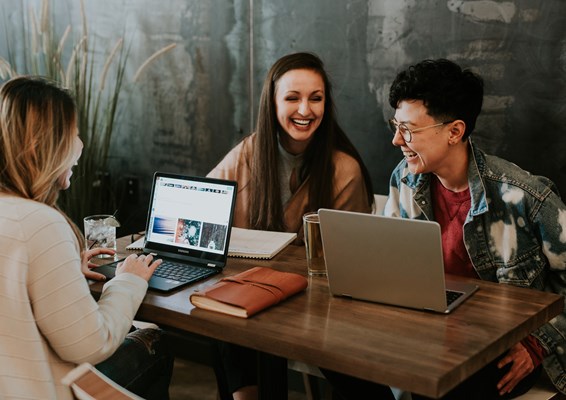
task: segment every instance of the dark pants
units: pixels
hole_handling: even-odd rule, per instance
[[[173,359],[167,347],[163,331],[156,329],[135,329],[127,335],[125,340],[111,357],[95,366],[98,370],[118,384],[141,397],[150,400],[165,400],[169,399],[168,391],[173,369]]]
[[[497,368],[497,363],[503,355],[473,375],[442,398],[442,400],[489,400],[512,399],[525,393],[532,388],[540,376],[542,370],[542,366],[538,367],[518,384],[511,393],[503,396],[499,396],[496,385],[509,370],[509,365],[501,369]],[[332,371],[321,369],[321,371],[325,376],[331,385],[335,393],[340,400],[344,400],[366,398],[389,400],[393,400],[394,397],[389,387],[349,376]],[[423,400],[428,398],[420,395],[412,394],[412,400]]]
[[[231,394],[243,387],[257,385],[258,381],[257,366],[257,359],[258,355],[257,351],[241,346],[221,341],[217,342],[218,357],[216,361],[215,370],[217,377],[219,381],[223,379],[226,386],[227,391]]]
[[[333,399],[338,400],[376,399],[377,400],[396,400],[391,390],[388,386],[364,380],[340,373],[320,368],[320,370],[332,387],[333,395]]]
[[[522,379],[510,393],[500,396],[497,388],[497,384],[510,369],[510,364],[500,369],[496,365],[503,356],[501,356],[477,372],[442,398],[442,400],[471,400],[512,399],[525,393],[533,387],[539,378],[543,368],[539,365],[533,372]],[[423,400],[429,398],[412,394],[412,400]]]

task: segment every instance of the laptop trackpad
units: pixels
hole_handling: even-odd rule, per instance
[[[117,264],[123,261],[125,259],[121,259],[112,263],[103,265],[100,266],[92,269],[93,272],[101,273],[105,276],[107,280],[109,280],[115,277],[116,269],[117,268]]]

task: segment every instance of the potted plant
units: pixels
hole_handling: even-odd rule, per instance
[[[5,22],[7,57],[0,57],[0,79],[4,80],[14,76],[28,74],[45,76],[62,84],[73,92],[77,103],[79,134],[84,144],[83,153],[74,173],[74,181],[70,188],[62,193],[58,204],[80,227],[84,216],[101,213],[113,213],[116,208],[116,200],[111,186],[108,159],[112,136],[115,134],[115,124],[119,109],[121,94],[126,84],[125,73],[129,50],[122,38],[118,38],[112,48],[106,51],[104,63],[95,62],[95,48],[88,30],[87,20],[83,0],[80,1],[82,25],[78,34],[73,31],[72,25],[68,25],[61,36],[56,38],[55,31],[56,26],[55,16],[51,13],[49,0],[42,0],[38,19],[36,10],[30,9],[29,14],[21,11],[21,27],[14,27],[14,32],[9,31],[9,22]],[[175,47],[174,43],[159,50],[142,63],[130,83],[135,83],[146,67],[160,56]],[[16,49],[11,47],[14,34],[23,37],[23,46]]]

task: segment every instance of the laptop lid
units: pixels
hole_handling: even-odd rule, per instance
[[[445,282],[440,227],[437,222],[387,217],[376,215],[326,209],[320,209],[319,214],[322,239],[330,290],[335,295],[346,296],[358,299],[418,309],[430,310],[447,314],[477,290],[477,286],[461,282]],[[448,306],[446,289],[457,291],[458,299]]]
[[[202,177],[186,176],[172,173],[156,172],[153,177],[153,182],[147,219],[145,240],[143,250],[165,261],[173,261],[175,265],[165,262],[160,265],[148,282],[151,289],[167,292],[219,273],[226,266],[237,188],[236,182]],[[123,259],[104,265],[94,269],[110,279],[114,278],[117,266]]]
[[[211,178],[190,176],[160,172],[154,174],[147,219],[144,252],[156,254],[160,257],[174,259],[183,262],[221,269],[226,265],[237,190],[237,182]]]

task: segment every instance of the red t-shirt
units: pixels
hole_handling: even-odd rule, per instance
[[[445,188],[436,176],[432,174],[432,190],[433,208],[435,219],[440,225],[442,236],[442,243],[445,273],[475,278],[479,278],[470,259],[464,244],[463,235],[463,227],[471,205],[471,199],[469,189],[459,192],[453,192]],[[533,362],[535,368],[540,365],[545,355],[545,350],[534,336],[530,335],[521,342],[528,352]]]
[[[433,209],[436,222],[440,224],[442,236],[442,243],[445,272],[451,274],[474,278],[478,278],[464,244],[463,235],[463,226],[471,204],[471,199],[469,189],[459,192],[453,192],[445,188],[436,176],[432,174],[432,195]]]

